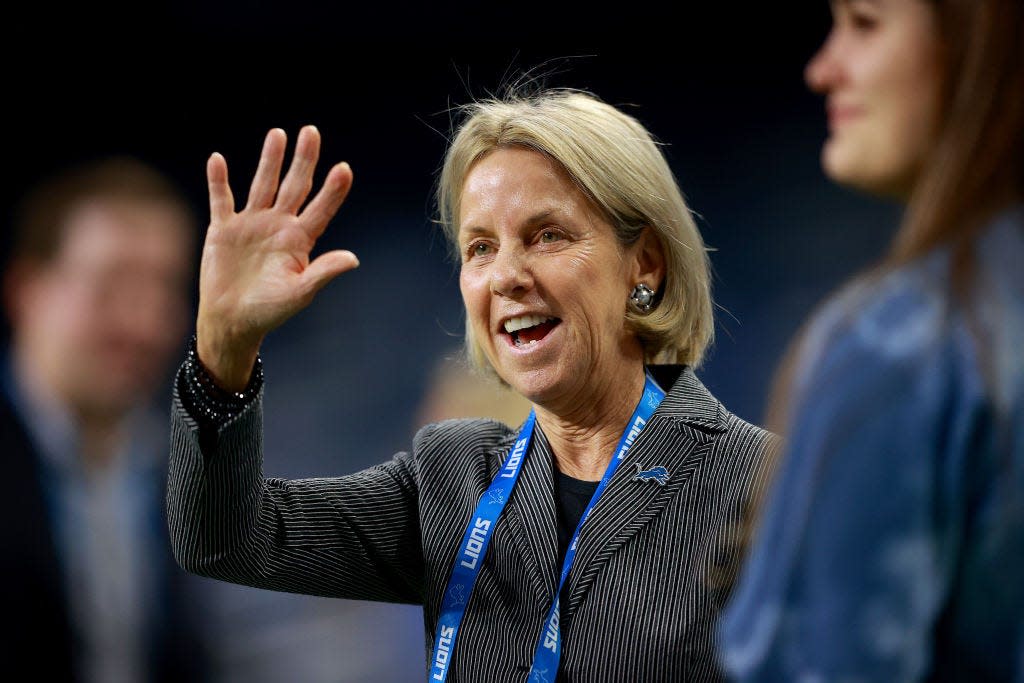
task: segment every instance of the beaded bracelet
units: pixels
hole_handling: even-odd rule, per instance
[[[258,355],[249,381],[243,392],[230,392],[219,387],[198,357],[196,335],[192,334],[186,357],[179,370],[178,377],[179,395],[185,408],[194,419],[211,426],[221,426],[242,412],[258,395],[263,383],[263,372],[262,361]]]

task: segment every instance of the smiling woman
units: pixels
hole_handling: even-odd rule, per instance
[[[263,336],[309,303],[320,286],[359,263],[349,251],[331,251],[310,262],[309,252],[348,192],[353,176],[347,164],[336,165],[304,209],[321,143],[315,127],[301,130],[290,169],[279,183],[286,139],[279,129],[268,134],[246,207],[236,213],[222,156],[208,161],[212,219],[204,246],[196,338],[175,386],[169,507],[174,550],[183,567],[205,575],[267,588],[338,597],[423,603],[431,680],[530,681],[712,680],[722,677],[714,653],[713,628],[740,558],[732,539],[748,500],[764,478],[772,437],[728,412],[694,376],[712,331],[707,259],[702,242],[664,157],[641,123],[590,95],[566,90],[471,104],[450,146],[437,188],[440,219],[459,258],[469,356],[532,404],[532,412],[518,430],[490,420],[453,420],[428,425],[417,434],[411,450],[380,466],[347,477],[293,481],[262,478],[262,375],[258,352]]]

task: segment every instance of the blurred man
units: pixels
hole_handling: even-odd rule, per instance
[[[14,227],[11,261],[4,274],[4,301],[12,335],[0,372],[0,446],[6,487],[0,498],[0,585],[9,635],[2,638],[6,666],[39,680],[104,682],[202,680],[205,674],[201,649],[183,611],[196,603],[181,592],[189,580],[171,561],[163,512],[164,467],[167,444],[165,411],[147,412],[149,401],[164,384],[187,327],[196,225],[187,203],[167,179],[148,166],[132,159],[113,159],[69,171],[28,195]]]

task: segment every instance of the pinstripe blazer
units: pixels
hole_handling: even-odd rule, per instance
[[[384,464],[344,477],[296,480],[264,479],[261,470],[261,399],[228,423],[204,438],[174,391],[168,499],[170,532],[176,557],[185,569],[210,577],[266,588],[336,597],[423,604],[428,653],[432,647],[440,603],[463,535],[476,505],[508,453],[517,432],[491,420],[452,420],[429,425],[416,434],[411,452],[402,452]],[[714,625],[740,560],[730,532],[739,525],[748,499],[765,480],[772,435],[728,413],[687,367],[652,366],[652,375],[670,391],[634,444],[581,531],[575,564],[566,582],[561,609],[562,665],[568,681],[655,681],[714,680],[721,676],[714,653]],[[449,681],[526,681],[538,637],[558,584],[557,546],[551,451],[539,427],[517,484],[495,528],[449,664]],[[636,462],[643,470],[663,465],[670,474],[665,485],[637,478]]]

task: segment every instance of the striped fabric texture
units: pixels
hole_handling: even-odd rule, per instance
[[[417,433],[410,452],[398,453],[387,463],[344,477],[294,480],[263,478],[261,396],[235,418],[205,438],[174,391],[168,501],[170,535],[176,558],[185,569],[206,576],[262,588],[343,598],[423,604],[428,657],[439,608],[462,536],[476,505],[510,449],[517,432],[491,420],[453,420],[429,425]],[[716,620],[739,567],[740,549],[736,539],[750,500],[766,482],[775,437],[727,412],[687,367],[651,366],[652,373],[668,394],[612,479],[581,532],[575,565],[568,579],[561,608],[562,668],[567,682],[720,680],[714,645]],[[518,482],[495,529],[449,665],[449,682],[526,681],[542,624],[557,587],[557,545],[551,450],[539,426]],[[661,465],[670,473],[664,485],[636,474]],[[552,683],[557,672],[540,672]]]

